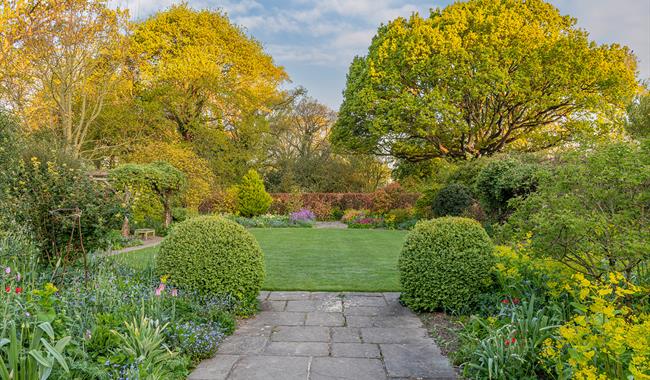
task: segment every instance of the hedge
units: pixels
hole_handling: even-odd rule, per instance
[[[362,209],[375,210],[376,193],[304,193],[300,194],[284,193],[272,193],[273,201],[269,212],[279,214],[287,214],[295,210],[290,209],[293,200],[298,194],[303,207],[313,211],[320,218],[327,218],[330,214],[324,215],[326,210],[330,211],[336,207],[340,210],[353,209]],[[420,196],[420,193],[401,193],[397,195],[393,208],[408,208],[413,207]]]

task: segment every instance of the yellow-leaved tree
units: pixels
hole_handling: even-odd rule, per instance
[[[48,1],[26,0],[4,1],[0,11],[0,32],[2,36],[2,84],[0,88],[0,101],[20,118],[24,125],[32,129],[53,128],[55,133],[61,140],[64,149],[75,158],[81,156],[89,134],[107,101],[125,79],[124,65],[127,51],[128,11],[109,8],[105,0],[56,0]]]
[[[173,143],[154,141],[146,145],[137,148],[129,157],[129,161],[140,163],[151,163],[163,160],[169,163],[184,173],[187,178],[188,185],[180,196],[183,206],[193,209],[197,209],[200,203],[210,195],[211,189],[215,182],[215,177],[211,170],[207,161],[199,156],[185,143]]]
[[[175,123],[180,134],[187,141],[192,140],[196,128],[207,124],[223,131],[236,134],[239,127],[253,114],[268,111],[278,98],[278,87],[287,77],[283,69],[275,65],[271,57],[264,52],[260,43],[247,36],[242,29],[230,23],[229,19],[219,11],[202,10],[196,11],[183,4],[159,13],[136,26],[132,40],[132,50],[139,63],[139,87],[150,99],[161,103],[167,117]]]

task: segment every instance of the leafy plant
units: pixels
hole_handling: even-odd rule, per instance
[[[343,102],[330,137],[335,146],[359,153],[389,156],[409,162],[420,162],[439,157],[461,160],[486,156],[509,149],[534,151],[561,144],[581,134],[611,134],[612,119],[622,116],[620,110],[632,100],[638,86],[635,74],[634,58],[629,49],[619,45],[599,45],[589,40],[587,32],[577,27],[574,18],[562,15],[556,7],[542,0],[526,1],[471,0],[452,4],[442,9],[435,9],[427,16],[400,17],[380,26],[369,47],[366,55],[355,57],[349,68]],[[600,119],[610,128],[594,128]],[[595,115],[589,122],[585,122],[584,114]]]
[[[37,379],[44,380],[49,378],[55,365],[59,365],[65,372],[69,372],[68,366],[64,351],[71,339],[68,335],[55,342],[55,334],[49,322],[43,322],[38,324],[22,323],[19,334],[15,323],[11,323],[8,328],[3,329],[0,341],[0,374],[3,379]]]
[[[503,220],[512,210],[508,203],[514,198],[525,196],[535,190],[537,182],[537,170],[535,166],[531,164],[524,163],[514,158],[501,158],[492,160],[479,172],[476,181],[476,190],[483,206],[493,217],[499,220]]]
[[[167,333],[168,338],[179,351],[189,356],[194,363],[211,357],[217,352],[218,347],[225,335],[224,330],[218,322],[204,322],[189,321],[172,325]]]
[[[162,161],[158,161],[148,164],[124,164],[110,171],[109,176],[112,184],[123,192],[125,199],[132,202],[133,198],[144,192],[149,192],[155,194],[163,205],[164,219],[164,226],[168,228],[172,221],[172,200],[187,186],[187,180],[185,174],[167,162]]]
[[[125,374],[119,374],[142,379],[163,379],[169,377],[169,371],[165,364],[166,362],[174,357],[174,353],[171,352],[164,343],[164,337],[163,333],[167,325],[162,325],[157,321],[146,317],[143,313],[139,320],[135,319],[131,322],[125,322],[125,332],[121,333],[117,331],[112,332],[120,339],[121,344],[114,354],[116,355],[123,354],[127,359],[128,366]]]
[[[54,265],[62,263],[66,264],[82,257],[83,253],[103,248],[105,234],[114,229],[118,228],[121,220],[120,216],[124,211],[120,204],[119,200],[111,189],[92,179],[81,161],[71,159],[62,153],[38,148],[25,152],[16,175],[16,183],[8,197],[14,211],[15,221],[29,229],[41,249],[42,262]]]
[[[505,314],[509,321],[495,328],[489,323],[478,317],[473,317],[487,333],[486,337],[475,343],[475,350],[471,353],[470,360],[463,364],[465,375],[471,378],[490,379],[537,379],[544,371],[539,363],[540,355],[546,340],[553,336],[555,331],[561,322],[554,310],[546,307],[538,308],[534,298],[517,305],[507,304],[502,306]],[[473,340],[472,336],[466,339]]]
[[[612,272],[608,274],[606,283],[602,284],[590,281],[580,274],[574,274],[571,288],[577,300],[572,304],[575,308],[576,314],[559,328],[557,333],[545,340],[543,356],[545,366],[559,378],[575,378],[642,379],[650,376],[650,315],[643,307],[643,301],[632,302],[635,297],[644,297],[644,290],[627,281],[621,273]]]
[[[605,275],[612,271],[623,272],[627,278],[631,278],[637,266],[650,259],[650,148],[650,143],[639,145],[635,143],[614,143],[594,149],[571,152],[560,157],[561,163],[551,173],[540,178],[537,191],[516,204],[516,211],[511,217],[504,231],[504,237],[520,241],[530,239],[532,254],[557,260],[593,279],[606,280]]]

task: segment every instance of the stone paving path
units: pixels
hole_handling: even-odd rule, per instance
[[[315,228],[336,229],[347,229],[348,225],[342,222],[338,221],[318,221],[316,222],[315,222],[313,227]]]
[[[315,292],[261,292],[262,311],[254,318],[242,322],[234,335],[225,339],[215,357],[201,363],[188,379],[195,380],[291,380],[295,379],[306,380],[341,379],[360,380],[405,379],[455,379],[456,375],[452,367],[423,327],[418,317],[397,302],[399,293],[337,293]]]
[[[107,256],[117,255],[134,251],[136,251],[147,248],[152,247],[159,245],[162,241],[164,237],[155,236],[143,241],[143,244],[136,246],[124,248],[119,250],[115,250],[108,253],[107,252]]]

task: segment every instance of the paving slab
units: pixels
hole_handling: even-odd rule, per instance
[[[424,340],[425,341],[430,339],[427,335],[426,329],[422,328],[376,328],[362,328],[360,329],[363,342],[368,343],[420,343]]]
[[[455,379],[456,375],[446,358],[442,356],[437,346],[432,342],[424,342],[417,344],[381,344],[380,347],[384,360],[388,375],[392,377],[417,378]]]
[[[376,359],[350,358],[318,357],[313,359],[310,370],[310,380],[325,380],[338,379],[361,380],[381,380],[387,378],[386,373],[380,360]]]
[[[380,353],[379,346],[375,344],[357,343],[332,343],[332,348],[331,353],[333,357],[365,358],[380,358]]]
[[[272,301],[266,300],[261,302],[260,306],[262,311],[285,311],[286,307],[288,301]]]
[[[271,340],[277,342],[330,342],[330,330],[328,327],[312,326],[278,326],[273,332],[271,336]]]
[[[417,316],[400,304],[398,293],[321,292],[279,292],[273,291],[259,294],[262,310],[256,317],[241,321],[234,334],[224,339],[215,357],[201,362],[190,376],[190,380],[230,380],[287,379],[315,380],[332,379],[376,380],[389,379],[455,379],[456,375],[452,367],[426,332]]]
[[[230,372],[233,366],[240,356],[236,355],[218,355],[211,359],[201,362],[188,378],[188,380],[225,380]]]
[[[344,326],[345,324],[345,319],[342,313],[323,312],[317,311],[313,312],[307,313],[305,324],[309,326],[333,326],[331,327]]]
[[[306,357],[268,356],[247,356],[238,361],[227,378],[229,380],[268,380],[272,379],[295,380],[307,380],[310,358]]]
[[[304,324],[306,317],[306,313],[294,312],[261,312],[258,316],[247,323],[247,325],[252,326],[299,326]]]
[[[260,336],[255,336],[233,335],[222,343],[218,350],[219,353],[244,355],[249,354],[256,354],[261,352],[269,341],[268,337]]]
[[[262,354],[266,355],[295,356],[329,356],[329,343],[313,342],[270,342],[266,347]]]
[[[289,292],[273,291],[268,295],[267,299],[269,300],[280,301],[285,300],[283,301],[292,300],[309,300],[311,295],[310,292]]]
[[[361,337],[360,333],[359,328],[351,327],[333,327],[331,330],[332,334],[331,335],[332,342],[339,343],[361,343]]]

